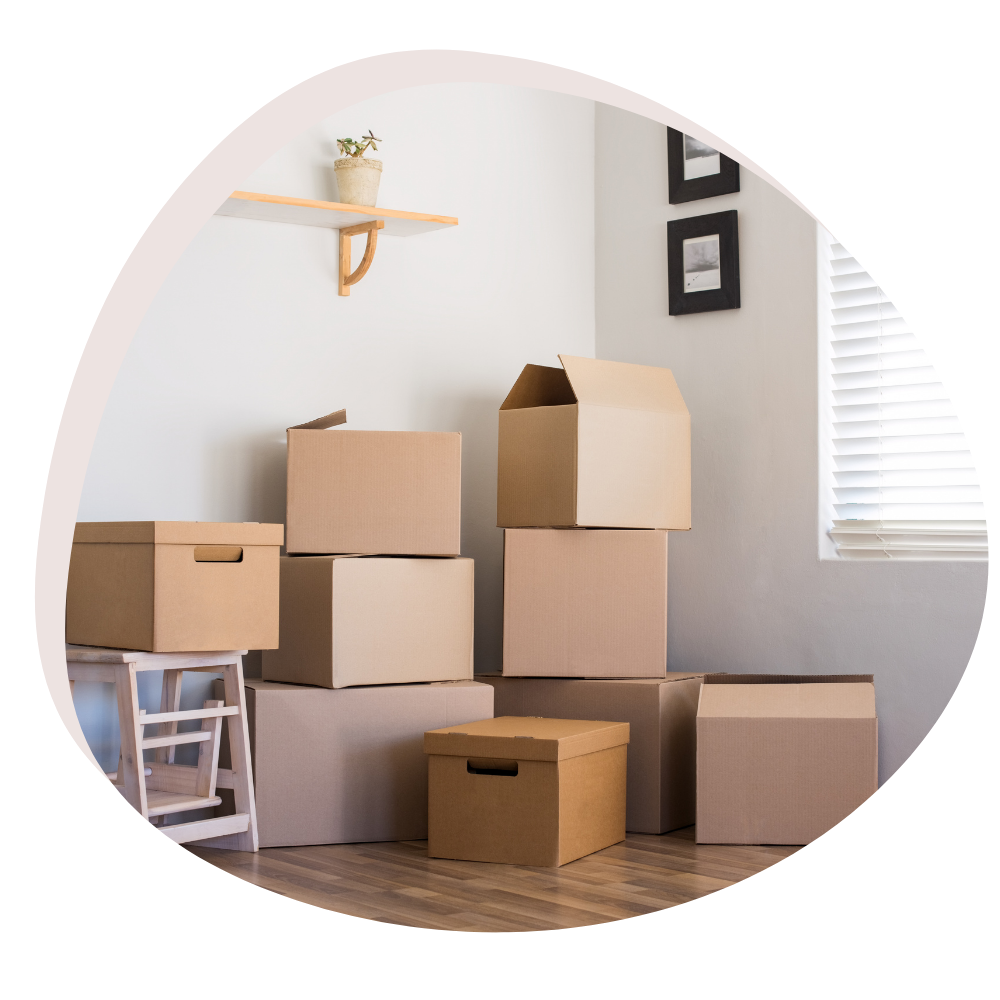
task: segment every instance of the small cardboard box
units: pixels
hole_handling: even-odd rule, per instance
[[[695,765],[696,745],[695,720],[703,673],[668,673],[666,679],[604,680],[530,678],[477,675],[476,679],[494,686],[494,713],[499,716],[528,716],[582,718],[597,716],[612,721],[629,723],[630,738],[627,764],[626,831],[660,835],[695,823]]]
[[[67,584],[66,641],[75,644],[158,652],[203,651],[270,648],[278,645],[278,562],[284,527],[279,524],[150,521],[146,522],[81,522],[76,525]]]
[[[509,676],[665,678],[667,659],[667,532],[661,530],[537,529],[507,529],[504,534],[504,589],[503,674]]]
[[[379,684],[408,684],[433,681],[473,679],[474,561],[468,558],[421,558],[353,556],[295,556],[280,558],[281,622],[279,649],[264,650],[262,665],[263,679],[333,688]]]
[[[427,728],[482,720],[493,715],[493,692],[491,686],[468,681],[326,690],[247,678],[245,687],[260,848],[271,847],[426,839],[428,784],[422,735]],[[219,766],[227,767],[228,741],[223,738]],[[223,792],[224,804],[219,814],[233,807]]]
[[[499,427],[497,524],[504,527],[573,526],[691,529],[690,415],[669,369],[559,355],[563,370],[528,364],[500,408]]]
[[[697,716],[697,814],[696,837],[697,843],[805,845],[826,832],[876,791],[878,754],[875,693],[872,675],[841,675],[825,676],[709,674],[704,679]]]
[[[292,554],[348,553],[457,556],[461,550],[461,434],[457,432],[432,432],[328,430],[346,422],[346,409],[287,429],[287,553]]]
[[[536,866],[559,866],[624,840],[625,831],[626,762],[629,727],[626,723],[556,719],[503,717],[476,723],[445,727],[424,733],[424,749],[428,756],[429,792],[428,857]]]

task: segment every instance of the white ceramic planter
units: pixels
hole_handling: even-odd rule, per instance
[[[340,203],[353,205],[376,206],[382,165],[382,161],[360,157],[343,157],[334,161],[335,175],[337,179]]]

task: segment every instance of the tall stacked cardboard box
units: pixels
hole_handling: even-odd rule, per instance
[[[630,723],[627,780],[626,828],[632,832],[661,833],[695,822],[695,717],[701,674],[667,674],[667,539],[670,530],[689,530],[691,523],[690,416],[671,372],[666,369],[560,355],[561,369],[527,365],[501,407],[499,421],[497,522],[504,530],[504,619],[502,676],[481,676],[495,688],[495,714],[607,720]]]
[[[251,749],[254,760],[261,847],[340,842],[417,839],[427,836],[427,779],[422,740],[425,730],[493,717],[493,689],[473,680],[473,560],[460,556],[461,500],[461,434],[344,430],[345,410],[288,430],[286,552],[280,567],[280,631],[278,648],[263,652],[261,681],[247,680]]]

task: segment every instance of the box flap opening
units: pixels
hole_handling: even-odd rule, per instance
[[[704,684],[799,684],[818,683],[822,684],[839,683],[850,683],[854,684],[863,683],[874,684],[874,675],[807,675],[761,674],[710,673],[705,675]]]
[[[576,403],[577,399],[564,370],[556,368],[527,364],[499,409],[504,410],[521,409],[545,406],[570,405]]]
[[[676,414],[687,414],[688,410],[671,371],[664,368],[561,355],[558,355],[578,402],[594,405]]]
[[[288,430],[299,429],[312,429],[321,430],[347,423],[346,408],[344,408],[307,422],[287,428]]]

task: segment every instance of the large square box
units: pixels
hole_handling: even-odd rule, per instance
[[[346,410],[287,429],[287,553],[292,554],[356,553],[418,555],[458,555],[461,550],[461,433],[455,432],[364,431],[339,429],[346,420]]]
[[[824,676],[710,674],[705,676],[697,716],[697,813],[696,836],[697,843],[805,845],[820,836],[853,811],[877,789],[878,739],[874,683],[872,675],[840,675]]]
[[[633,833],[660,834],[695,824],[695,768],[696,746],[695,721],[703,673],[668,673],[666,679],[602,680],[530,678],[477,675],[476,679],[494,686],[494,713],[499,716],[532,716],[579,719],[595,717],[629,724],[630,739],[627,758],[626,830]]]
[[[629,725],[624,723],[556,719],[503,717],[470,724],[444,727],[425,733],[423,747],[428,757],[429,794],[428,857],[524,865],[557,867],[622,841],[625,836],[626,765]]]
[[[426,729],[492,718],[494,693],[489,685],[467,681],[326,690],[247,678],[245,687],[260,848],[342,843],[419,840],[427,837],[428,779],[422,736]],[[223,739],[219,765],[227,767],[228,742]],[[225,792],[220,814],[229,808]]]
[[[503,675],[510,676],[665,678],[667,661],[667,531],[657,530],[542,529],[507,529],[504,534],[504,584]]]
[[[472,559],[344,556],[299,556],[280,558],[281,622],[279,646],[263,652],[262,667],[263,679],[333,688],[379,684],[408,684],[433,681],[473,679],[474,563]]]
[[[279,585],[279,552],[283,537],[281,524],[145,521],[141,522],[79,522],[75,529],[67,585],[66,614],[66,642],[74,644],[157,652],[204,651],[271,648],[278,645]]]
[[[690,416],[670,369],[559,355],[563,370],[528,364],[502,404],[499,419],[497,525],[505,527],[554,526],[584,526],[688,530],[691,526]]]

